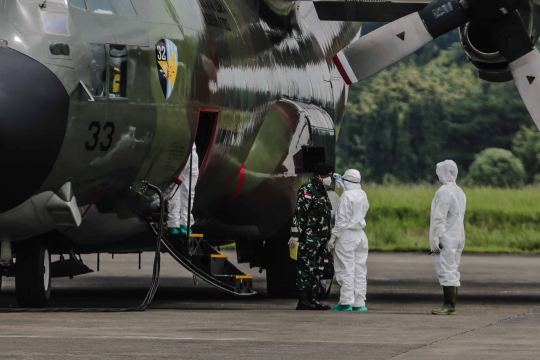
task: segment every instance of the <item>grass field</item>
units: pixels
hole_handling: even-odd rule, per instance
[[[463,188],[469,200],[465,219],[466,223],[466,252],[515,253],[540,253],[540,188],[532,187],[518,190],[482,188]],[[422,186],[408,186],[386,187],[368,184],[363,186],[370,200],[370,208],[367,218],[366,233],[369,239],[370,250],[389,251],[429,251],[428,236],[431,201],[438,187]]]

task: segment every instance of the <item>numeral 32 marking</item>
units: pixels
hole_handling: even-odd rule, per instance
[[[166,51],[166,47],[164,46],[157,46],[157,59],[160,61],[165,61],[167,60]]]

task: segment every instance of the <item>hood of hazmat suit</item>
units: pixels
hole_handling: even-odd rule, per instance
[[[346,190],[341,197],[336,214],[336,224],[331,233],[337,237],[335,245],[335,264],[336,278],[341,287],[339,305],[350,305],[354,307],[361,307],[365,306],[367,280],[366,282],[367,271],[366,264],[368,253],[368,240],[363,230],[366,225],[365,217],[369,208],[369,202],[366,194],[360,186],[361,176],[358,170],[351,169],[346,171],[343,177],[343,184]]]
[[[434,254],[434,261],[439,281],[442,286],[460,286],[460,274],[458,270],[461,256],[465,242],[464,219],[466,208],[466,196],[462,190],[456,183],[458,173],[458,169],[456,163],[450,160],[445,161],[437,164],[436,172],[442,185],[436,193],[431,205],[430,240],[430,244],[433,248],[433,241],[437,239],[442,247],[441,254]]]
[[[346,191],[357,189],[361,189],[360,180],[361,182],[361,176],[359,171],[354,169],[350,169],[345,172],[345,173],[342,178],[343,180],[343,184],[345,191]]]
[[[456,182],[458,174],[458,170],[457,166],[455,162],[451,160],[447,160],[437,164],[436,173],[439,177],[439,181],[445,185],[457,183]]]

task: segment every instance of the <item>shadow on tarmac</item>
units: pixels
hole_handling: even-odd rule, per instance
[[[258,282],[256,289],[259,293],[254,296],[245,298],[235,297],[205,285],[196,286],[186,279],[182,281],[175,281],[174,285],[167,280],[159,289],[149,309],[164,309],[162,308],[225,310],[288,309],[296,301],[293,299],[272,299],[267,297],[263,282]],[[146,296],[147,290],[145,283],[139,278],[133,279],[123,279],[122,284],[99,284],[85,285],[75,282],[71,285],[63,285],[68,281],[62,281],[61,285],[52,288],[51,297],[49,307],[56,308],[124,308],[138,306]],[[499,283],[483,283],[481,284],[469,284],[461,289],[459,300],[461,304],[477,305],[482,304],[487,305],[540,303],[540,292],[522,291],[514,285],[508,288]],[[383,303],[394,303],[411,304],[439,302],[442,298],[442,293],[437,285],[430,286],[424,283],[401,283],[397,287],[391,282],[375,281],[370,292],[368,284],[368,300],[370,304]],[[12,308],[17,307],[15,289],[11,286],[0,293],[0,308]],[[337,303],[339,295],[339,288],[334,286],[328,300],[329,303]]]

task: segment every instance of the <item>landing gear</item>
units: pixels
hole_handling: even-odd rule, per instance
[[[51,264],[50,253],[46,246],[31,246],[19,250],[16,255],[16,275],[15,279],[17,300],[20,306],[24,308],[41,308],[46,306],[50,298],[51,280]]]
[[[277,234],[274,238],[267,240],[265,245],[266,251],[273,255],[266,267],[267,291],[268,296],[272,298],[297,298],[296,289],[296,270],[295,261],[290,258],[290,251],[287,243],[288,243],[290,232],[290,223],[288,223],[281,232]]]

